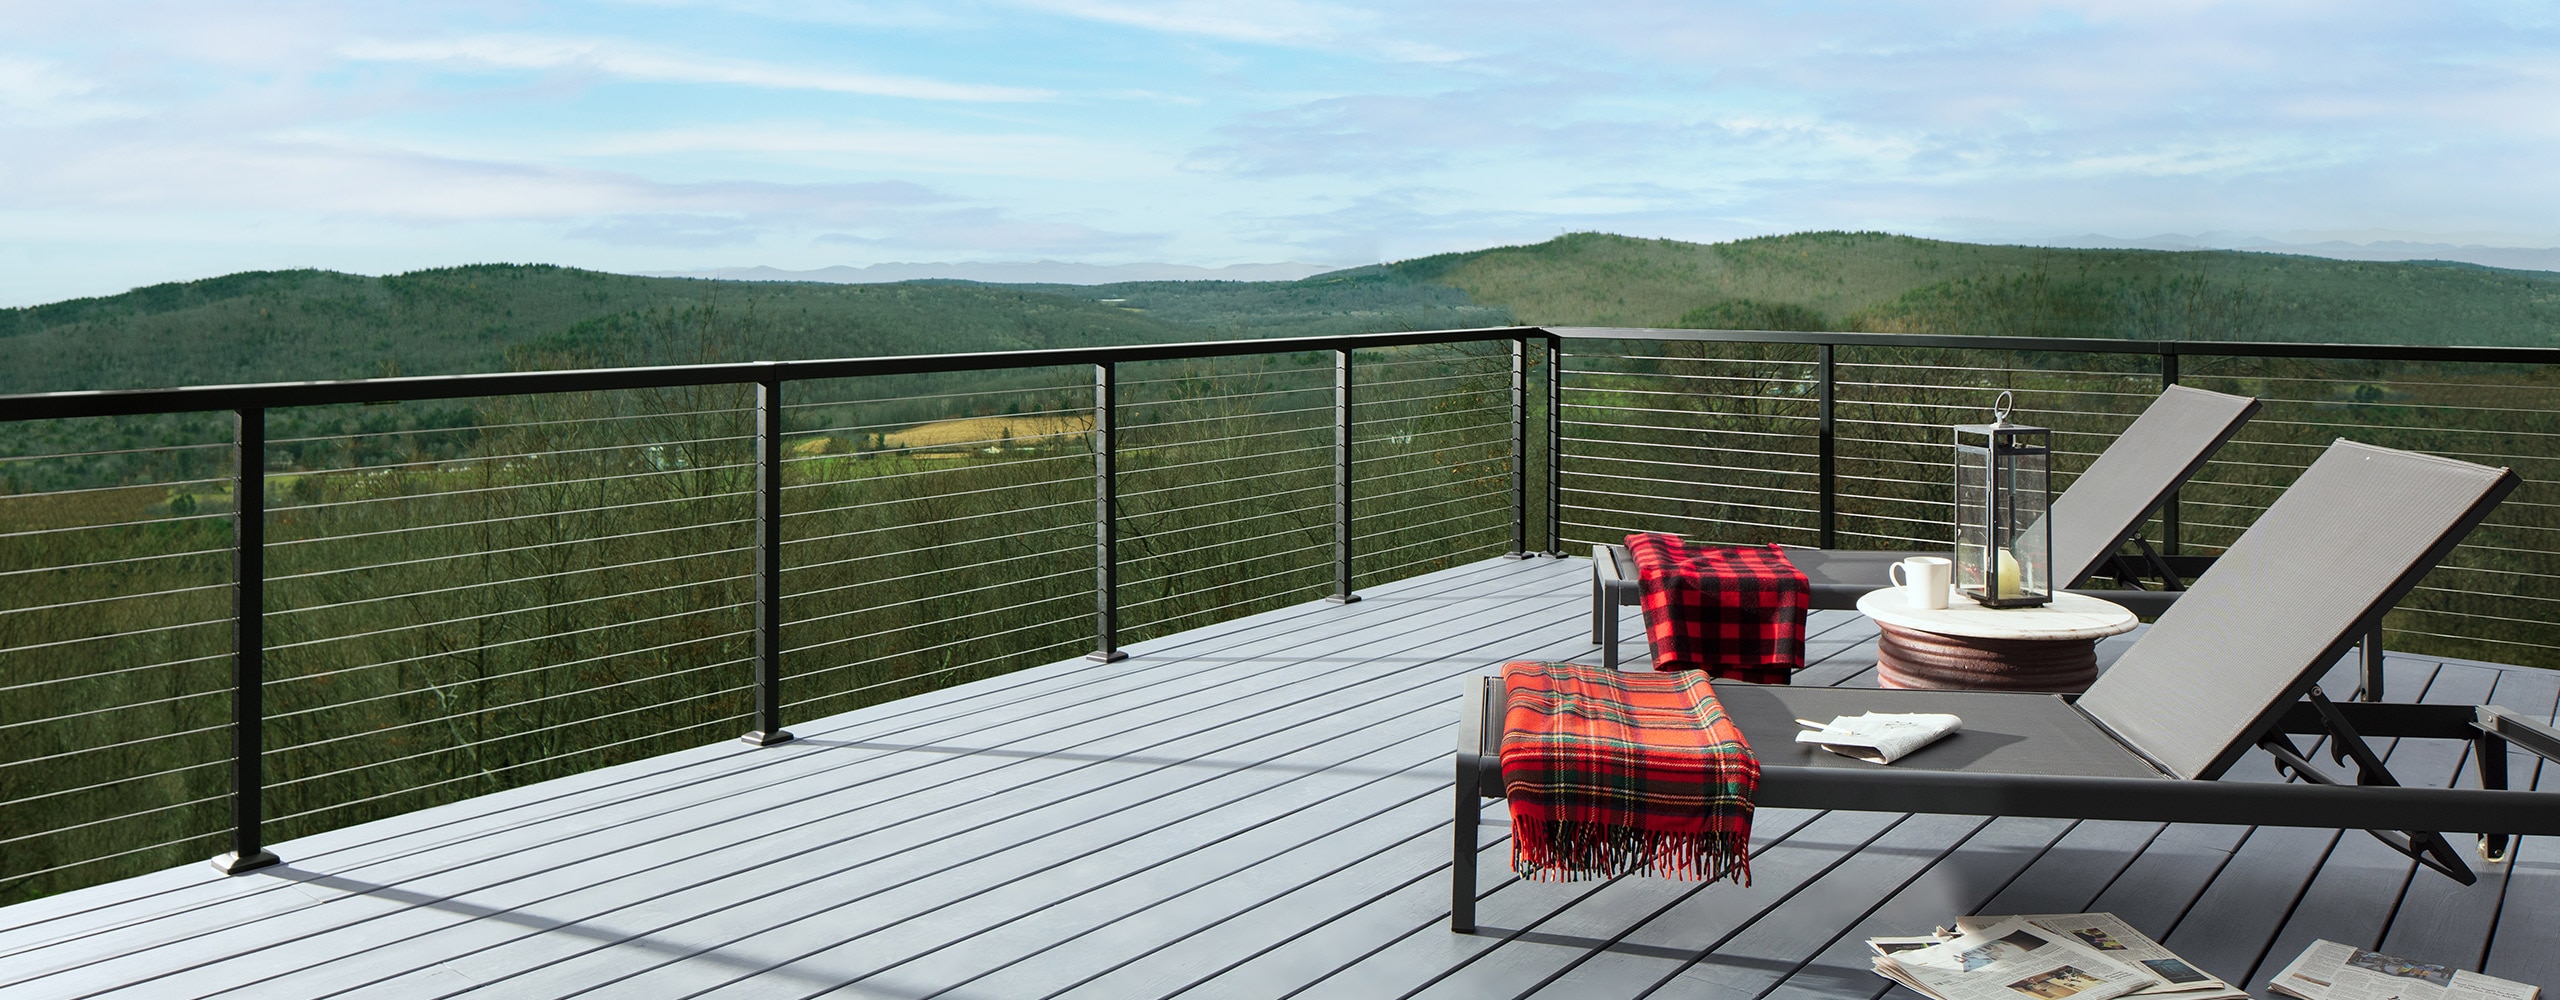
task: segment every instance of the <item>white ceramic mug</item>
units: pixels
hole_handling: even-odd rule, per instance
[[[1894,585],[1904,589],[1906,600],[1911,607],[1921,609],[1945,609],[1948,605],[1952,566],[1951,560],[1939,557],[1913,556],[1892,564],[1888,574]]]

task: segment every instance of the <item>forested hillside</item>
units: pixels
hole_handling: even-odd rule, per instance
[[[2232,251],[2078,250],[1954,243],[1877,233],[1824,232],[1700,244],[1577,233],[1538,244],[1436,256],[1311,278],[1311,282],[1397,277],[1459,288],[1476,304],[1501,307],[1528,324],[1859,331],[1952,334],[2370,343],[2541,346],[2560,344],[2560,274],[2436,262],[2379,263]]]

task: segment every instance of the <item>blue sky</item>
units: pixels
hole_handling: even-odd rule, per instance
[[[979,260],[1364,263],[1597,230],[1704,241],[1812,229],[1877,229],[1965,241],[2046,242],[2170,233],[2560,247],[2560,6],[2538,3],[1795,3],[1207,0],[437,2],[431,3],[0,1],[0,305],[24,304],[256,268],[315,267],[374,273],[483,261],[539,261],[623,271]]]

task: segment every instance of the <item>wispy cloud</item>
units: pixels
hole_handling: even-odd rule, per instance
[[[756,60],[715,57],[614,39],[504,35],[480,35],[432,41],[360,40],[339,49],[348,58],[363,61],[438,63],[497,69],[578,71],[638,80],[790,90],[807,90],[936,101],[983,102],[1027,102],[1054,99],[1055,93],[1041,89],[953,82],[906,76],[803,67]]]
[[[0,53],[0,127],[54,127],[137,117],[146,112],[139,105],[108,96],[102,83],[58,62]]]

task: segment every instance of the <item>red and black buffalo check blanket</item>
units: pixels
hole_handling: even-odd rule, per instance
[[[1637,567],[1642,606],[1657,670],[1705,669],[1711,676],[1760,683],[1787,684],[1793,671],[1803,668],[1809,588],[1806,578],[1776,546],[1691,545],[1676,536],[1649,533],[1629,535],[1626,540]]]
[[[1507,708],[1499,758],[1512,819],[1513,867],[1526,879],[1570,882],[1639,872],[1687,880],[1731,879],[1748,885],[1749,833],[1760,766],[1742,734],[1727,718],[1702,673],[1624,673],[1595,666],[1519,661],[1504,665]]]

